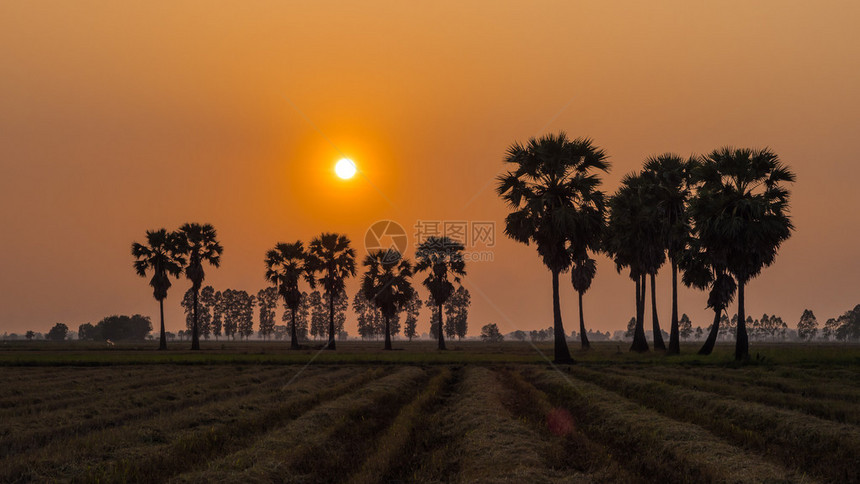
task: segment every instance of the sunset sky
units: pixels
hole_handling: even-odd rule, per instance
[[[564,130],[572,137],[589,136],[609,154],[612,167],[604,188],[613,193],[624,174],[639,169],[645,157],[668,151],[689,155],[722,146],[771,147],[797,174],[791,205],[796,231],[772,265],[746,289],[747,315],[778,314],[793,328],[805,308],[813,309],[821,324],[858,304],[860,201],[860,4],[852,1],[678,1],[509,2],[338,2],[2,2],[0,14],[0,332],[46,331],[57,321],[76,327],[112,314],[146,313],[157,324],[158,306],[146,281],[133,273],[130,246],[152,228],[176,229],[184,222],[213,223],[225,248],[221,269],[208,269],[206,284],[255,292],[265,286],[263,256],[277,241],[309,240],[324,230],[348,234],[362,258],[366,228],[379,219],[397,220],[413,240],[417,221],[496,221],[494,261],[470,263],[465,285],[472,292],[470,334],[495,321],[503,332],[544,328],[551,324],[551,278],[534,249],[504,238],[502,228],[507,209],[493,189],[507,146],[532,136]],[[633,312],[633,283],[600,256],[597,277],[585,300],[587,326],[604,331],[622,329]],[[710,323],[704,292],[680,290],[680,310],[704,328]],[[168,330],[185,328],[179,302],[189,282],[176,281],[166,301]],[[562,298],[566,331],[578,328],[576,295],[564,276]],[[344,155],[354,160],[362,174],[346,182],[335,177],[333,164]],[[669,270],[659,277],[661,322],[669,330]],[[425,311],[418,331],[428,332],[430,313]]]

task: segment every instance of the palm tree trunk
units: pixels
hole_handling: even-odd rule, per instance
[[[160,307],[160,337],[159,350],[167,350],[166,335],[164,321],[163,299],[159,299]]]
[[[438,341],[438,350],[446,350],[443,332],[443,307],[442,303],[438,303],[438,310],[439,320],[437,329]]]
[[[392,350],[390,332],[390,325],[388,316],[384,316],[385,330],[385,337],[384,350]]]
[[[711,329],[707,338],[704,344],[697,354],[701,355],[710,355],[714,348],[718,335],[719,331],[721,311],[719,309],[715,309],[715,314],[713,323]]]
[[[656,300],[656,273],[650,274],[651,284],[651,294],[652,316],[652,326],[654,345],[654,350],[667,350],[662,336],[662,331],[659,324],[658,314]]]
[[[297,337],[296,320],[296,309],[291,308],[291,349],[300,349]]]
[[[672,306],[670,332],[670,340],[667,354],[674,355],[680,354],[680,340],[678,314],[677,285],[677,262],[673,259],[671,260],[672,280]]]
[[[582,349],[590,349],[590,344],[588,340],[584,323],[583,304],[583,296],[582,292],[578,292],[579,308],[580,330],[580,337],[581,341]]]
[[[325,349],[335,350],[336,346],[334,334],[334,296],[329,294],[330,317],[329,326],[329,335],[328,344]]]
[[[566,342],[566,336],[564,331],[560,308],[559,285],[559,270],[552,270],[553,307],[554,325],[554,363],[573,363],[574,361],[571,357]]]
[[[740,361],[745,361],[749,359],[749,343],[745,320],[744,295],[744,290],[745,282],[740,280],[738,282],[738,315],[736,343],[735,360]]]
[[[192,337],[192,350],[199,350],[200,348],[199,340],[198,317],[198,294],[199,290],[196,288],[193,292],[193,314]]]
[[[645,336],[644,327],[645,286],[645,276],[636,276],[636,323],[634,333],[633,342],[629,351],[644,352],[650,350]]]

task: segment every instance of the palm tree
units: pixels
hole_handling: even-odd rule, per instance
[[[581,344],[583,349],[590,349],[590,344],[587,337],[584,321],[583,308],[583,295],[589,288],[596,274],[596,261],[587,256],[585,259],[574,260],[572,271],[572,285],[578,294]]]
[[[697,239],[690,238],[684,248],[678,255],[678,263],[683,272],[682,282],[689,287],[695,287],[702,290],[710,288],[707,307],[714,309],[714,319],[707,339],[697,354],[704,355],[710,355],[714,348],[720,329],[721,316],[733,299],[737,287],[733,278],[727,272],[719,249],[710,249],[703,247]],[[695,199],[692,203],[696,203]]]
[[[672,281],[672,303],[669,346],[666,354],[680,354],[680,337],[678,319],[678,304],[677,285],[678,259],[684,247],[684,241],[690,229],[686,208],[692,182],[691,175],[696,162],[694,158],[686,159],[670,152],[646,160],[643,174],[650,179],[652,192],[657,204],[665,232],[665,245],[671,265]],[[652,304],[655,321],[656,319],[656,306]],[[652,296],[654,280],[652,274]]]
[[[362,290],[367,298],[381,311],[384,321],[385,342],[384,349],[391,350],[390,321],[407,305],[415,293],[409,280],[412,275],[412,267],[410,262],[394,249],[374,251],[368,254],[362,263],[367,268],[362,281]]]
[[[635,283],[636,292],[635,296],[636,323],[631,351],[643,352],[649,349],[644,330],[644,313],[647,284],[646,275],[655,274],[665,260],[665,253],[662,243],[663,238],[656,205],[651,196],[650,184],[643,176],[627,174],[623,179],[621,187],[609,201],[610,213],[604,240],[604,250],[612,256],[619,272],[624,268],[629,268],[629,276]],[[662,340],[659,324],[655,318],[654,322],[655,348],[660,346],[656,343]],[[653,303],[653,286],[652,288],[652,307]]]
[[[266,270],[265,278],[276,286],[278,293],[283,299],[291,314],[291,349],[299,349],[296,321],[296,314],[302,302],[302,292],[298,287],[300,279],[305,279],[313,288],[315,281],[307,263],[307,255],[301,240],[294,243],[279,243],[272,249],[267,252],[265,260]]]
[[[744,290],[748,281],[772,264],[782,243],[789,238],[793,229],[789,214],[789,191],[784,185],[795,181],[795,174],[780,162],[777,155],[767,148],[759,150],[726,147],[715,150],[702,158],[694,173],[695,180],[699,183],[698,197],[708,202],[699,204],[694,220],[696,234],[703,246],[719,248],[724,253],[726,268],[737,280],[738,302],[738,320],[735,357],[738,361],[749,359],[749,345],[746,323]]]
[[[427,271],[428,275],[423,282],[424,286],[429,290],[433,300],[437,306],[439,318],[437,329],[439,350],[445,350],[443,316],[443,307],[453,292],[455,287],[451,281],[459,283],[462,276],[466,276],[465,263],[462,253],[465,249],[464,245],[447,237],[437,237],[431,236],[420,244],[416,252],[416,259],[415,272],[422,272]]]
[[[192,350],[199,350],[199,335],[198,304],[199,292],[205,277],[203,263],[207,262],[216,268],[220,266],[220,256],[224,250],[216,238],[216,231],[212,225],[208,224],[186,223],[179,228],[182,236],[182,251],[188,258],[188,264],[185,269],[186,277],[192,282],[193,302]]]
[[[180,252],[181,248],[181,238],[174,232],[169,233],[163,228],[158,230],[146,232],[147,246],[136,242],[132,244],[132,254],[135,258],[134,269],[139,276],[145,277],[148,270],[152,271],[153,275],[149,283],[153,290],[153,295],[160,305],[160,337],[159,350],[167,350],[164,320],[163,302],[167,295],[167,291],[171,287],[170,276],[177,277],[181,274],[185,262]]]
[[[596,247],[601,235],[593,236],[589,222],[603,204],[603,195],[597,188],[602,180],[591,171],[596,170],[608,171],[609,167],[605,153],[587,138],[569,139],[564,132],[555,135],[551,134],[538,138],[531,138],[526,145],[515,143],[509,147],[504,162],[514,165],[514,169],[499,177],[497,192],[513,211],[506,218],[505,235],[524,244],[535,243],[539,255],[552,274],[554,329],[554,357],[556,362],[568,363],[573,361],[566,343],[560,307],[559,274],[568,270],[572,263],[572,256],[582,256],[589,245]]]
[[[329,337],[326,348],[332,350],[336,349],[335,342],[335,327],[334,323],[335,311],[335,298],[344,297],[345,285],[345,279],[356,275],[355,252],[350,246],[350,239],[345,235],[333,233],[323,233],[318,237],[314,238],[309,246],[307,261],[307,270],[312,274],[321,273],[317,280],[322,285],[328,296],[329,306]]]

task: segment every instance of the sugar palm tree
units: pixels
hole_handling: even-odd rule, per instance
[[[572,285],[578,294],[581,344],[583,349],[590,349],[590,344],[586,332],[584,321],[583,304],[583,295],[589,288],[596,274],[596,261],[587,256],[586,258],[574,260],[571,273]]]
[[[362,280],[362,290],[367,298],[379,309],[383,316],[385,337],[384,350],[392,350],[390,323],[400,310],[405,308],[415,293],[410,281],[412,274],[412,264],[395,249],[374,251],[368,254],[362,263],[367,269]]]
[[[315,282],[313,274],[309,269],[307,262],[307,255],[301,240],[294,243],[279,243],[272,249],[267,252],[265,260],[266,270],[265,278],[275,284],[278,293],[284,300],[285,305],[290,309],[291,317],[291,349],[299,349],[296,321],[297,312],[301,306],[303,293],[299,288],[300,279],[306,280],[313,287]]]
[[[205,278],[204,263],[208,263],[216,268],[220,266],[220,257],[223,251],[221,244],[217,240],[216,231],[212,225],[208,224],[186,223],[180,227],[180,233],[182,237],[182,252],[188,258],[185,272],[187,279],[192,282],[193,300],[193,323],[191,332],[192,340],[192,350],[199,350],[199,336],[198,303],[200,289]]]
[[[333,233],[323,233],[311,241],[308,251],[307,266],[311,274],[321,273],[315,282],[320,283],[328,296],[329,308],[329,337],[326,348],[332,350],[336,349],[335,336],[335,302],[338,297],[345,297],[345,279],[356,275],[355,252],[350,246],[350,239],[345,235]]]
[[[680,337],[678,319],[678,300],[677,289],[678,259],[684,247],[684,242],[690,230],[686,207],[691,191],[691,175],[696,163],[694,158],[685,159],[673,153],[666,153],[646,160],[643,175],[649,178],[653,197],[656,202],[664,230],[665,244],[671,266],[672,282],[672,302],[669,344],[667,354],[680,354]],[[652,277],[652,296],[654,281]],[[656,307],[653,306],[656,319]]]
[[[696,234],[703,246],[718,248],[724,253],[726,269],[736,278],[738,294],[738,319],[735,358],[741,360],[749,359],[749,344],[746,326],[745,301],[745,285],[765,268],[772,264],[782,243],[790,237],[793,227],[789,214],[789,191],[785,185],[795,181],[795,174],[781,163],[777,155],[768,149],[755,150],[724,147],[702,157],[693,177],[699,184],[698,197],[705,201],[697,206],[694,218]]]
[[[643,352],[649,349],[644,330],[644,313],[647,284],[646,275],[655,274],[665,260],[665,253],[662,243],[662,229],[659,222],[657,208],[651,196],[649,182],[640,175],[630,174],[623,178],[622,185],[609,202],[609,219],[604,238],[604,249],[613,259],[619,272],[625,268],[629,268],[629,276],[635,283],[635,293],[636,323],[631,351]],[[661,340],[659,324],[654,320],[655,342]]]
[[[466,276],[465,263],[462,252],[466,249],[463,245],[447,237],[437,237],[431,236],[421,243],[416,252],[416,260],[415,271],[428,273],[422,284],[430,291],[433,301],[437,306],[437,312],[439,319],[437,328],[438,344],[438,350],[445,350],[443,315],[443,307],[450,297],[454,290],[453,282],[459,283],[462,276]]]
[[[164,320],[163,302],[167,295],[167,291],[171,287],[170,276],[179,277],[185,264],[184,259],[181,254],[181,239],[176,233],[168,232],[163,228],[158,230],[146,232],[147,241],[146,245],[135,242],[132,246],[132,254],[135,258],[134,269],[139,276],[145,277],[148,271],[152,271],[152,277],[149,283],[153,290],[153,294],[160,306],[160,335],[159,350],[167,350]]]
[[[531,138],[526,145],[515,143],[509,147],[504,161],[514,167],[498,178],[497,192],[513,211],[506,218],[505,235],[524,244],[535,243],[539,254],[552,275],[554,330],[554,357],[556,362],[573,362],[566,342],[561,313],[559,289],[559,274],[568,270],[572,263],[572,255],[584,256],[584,249],[590,245],[582,236],[589,234],[588,217],[583,217],[583,209],[587,207],[588,212],[598,211],[598,205],[602,206],[602,193],[597,189],[602,181],[593,171],[608,171],[609,167],[605,153],[586,138],[569,139],[563,131],[557,135],[551,134],[538,138]],[[601,240],[598,232],[595,240]]]

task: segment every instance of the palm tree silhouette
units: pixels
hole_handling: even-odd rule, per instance
[[[372,251],[364,258],[363,265],[367,268],[362,281],[362,290],[367,298],[381,311],[384,321],[385,342],[384,350],[392,350],[391,339],[390,322],[401,309],[405,308],[414,294],[414,290],[409,280],[412,275],[412,267],[410,262],[406,259],[395,249]]]
[[[649,182],[640,175],[627,174],[622,181],[622,185],[609,202],[610,212],[604,243],[604,250],[612,256],[619,272],[626,267],[630,270],[629,276],[636,284],[636,323],[631,351],[643,352],[649,350],[644,331],[644,318],[645,298],[647,287],[646,275],[655,274],[665,260],[665,252],[662,244],[663,238],[655,201],[651,195]],[[655,318],[654,323],[655,347],[659,347],[657,342],[662,340],[659,324]],[[653,304],[653,286],[652,288],[652,306]]]
[[[686,204],[690,194],[692,168],[696,165],[695,158],[685,159],[673,153],[666,153],[646,160],[643,175],[649,178],[653,195],[656,201],[665,232],[665,245],[671,265],[672,281],[672,304],[670,330],[670,339],[667,354],[680,354],[680,337],[678,320],[677,273],[679,256],[684,247],[684,241],[690,230],[688,217],[686,213]],[[652,296],[654,280],[652,274]],[[655,317],[656,319],[656,307],[654,307]]]
[[[581,345],[583,349],[590,349],[590,344],[586,332],[584,321],[583,306],[583,295],[589,288],[596,274],[596,261],[587,256],[585,259],[574,260],[571,273],[572,284],[578,295]]]
[[[265,260],[266,270],[265,278],[275,285],[279,295],[283,297],[285,303],[291,313],[291,349],[299,349],[296,325],[296,314],[302,302],[302,293],[298,286],[300,279],[305,279],[313,288],[315,280],[312,273],[309,269],[307,262],[307,255],[301,240],[294,243],[279,243],[272,249],[267,252]]]
[[[185,269],[187,279],[192,282],[193,304],[192,350],[199,350],[199,333],[198,306],[199,292],[205,277],[205,273],[202,263],[207,262],[216,268],[220,266],[220,256],[224,250],[216,238],[216,231],[212,225],[208,224],[186,223],[179,228],[182,236],[182,251],[188,258],[188,264]]]
[[[462,276],[466,276],[465,263],[462,253],[465,249],[464,245],[447,237],[439,237],[431,236],[420,244],[416,252],[416,259],[415,272],[422,272],[427,271],[429,275],[424,279],[423,284],[430,292],[433,300],[437,305],[439,318],[437,331],[438,339],[438,350],[445,350],[443,315],[443,307],[453,292],[454,286],[449,277],[455,282],[459,283]]]
[[[559,285],[559,274],[568,270],[572,263],[572,256],[585,257],[585,249],[592,245],[595,250],[600,237],[587,222],[596,211],[602,215],[603,195],[597,188],[601,182],[593,170],[609,171],[605,153],[586,138],[570,139],[562,132],[557,135],[550,134],[539,138],[531,138],[526,145],[515,143],[509,147],[504,161],[516,167],[498,178],[497,192],[513,211],[506,218],[505,235],[525,245],[534,242],[543,262],[552,272],[554,331],[554,358],[556,362],[573,362],[565,338],[560,306]]]
[[[767,148],[759,150],[724,147],[702,157],[699,165],[694,172],[695,180],[700,182],[698,196],[708,201],[698,207],[702,211],[695,219],[697,235],[704,247],[719,247],[724,250],[727,269],[737,281],[738,299],[738,320],[735,357],[737,361],[749,359],[749,344],[746,324],[744,288],[747,282],[773,263],[781,243],[790,237],[793,227],[789,215],[789,191],[784,185],[795,181],[795,174],[779,161],[778,156]]]
[[[136,242],[132,244],[132,254],[135,258],[134,269],[139,276],[145,277],[148,270],[152,271],[153,275],[149,283],[153,290],[154,298],[159,301],[160,309],[160,335],[159,350],[167,350],[164,320],[163,302],[167,295],[167,291],[171,287],[170,276],[179,277],[186,262],[181,254],[181,238],[178,234],[161,229],[146,232],[147,246]]]
[[[336,349],[334,320],[335,312],[335,298],[344,296],[345,284],[345,279],[356,275],[355,252],[350,246],[350,239],[345,235],[333,233],[324,233],[312,240],[309,246],[307,261],[308,270],[311,274],[322,273],[316,281],[322,285],[328,296],[329,306],[329,337],[326,348],[332,350]]]
[[[678,263],[683,272],[682,282],[689,287],[695,287],[702,290],[710,288],[707,307],[714,309],[714,319],[709,334],[698,354],[703,355],[709,355],[713,351],[720,329],[721,316],[733,299],[737,287],[735,281],[727,271],[724,262],[724,253],[718,248],[711,249],[702,245],[698,239],[688,238],[684,248],[678,255]],[[691,213],[698,215],[697,208],[693,208],[699,200],[694,198],[691,202]]]

